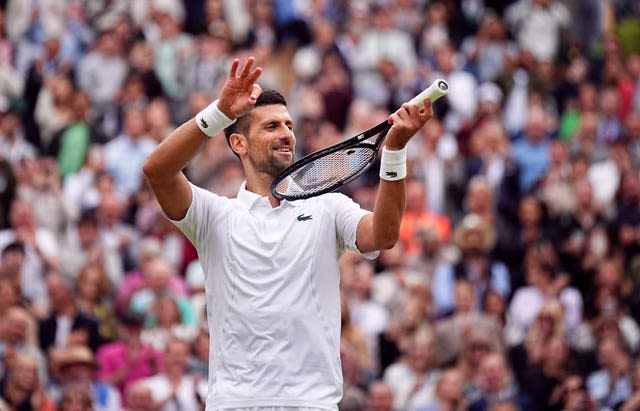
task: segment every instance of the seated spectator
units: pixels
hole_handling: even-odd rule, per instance
[[[397,242],[393,248],[386,250],[382,250],[378,261],[383,269],[375,275],[371,281],[371,296],[372,300],[384,306],[392,315],[400,310],[404,301],[408,293],[408,289],[413,285],[429,285],[431,279],[423,272],[414,271],[408,268],[404,246],[401,242]]]
[[[619,409],[619,411],[631,411],[635,410],[640,409],[640,363],[636,361],[632,369],[631,377],[632,395],[623,403]]]
[[[523,340],[516,345],[510,346],[510,358],[518,379],[522,378],[522,372],[533,366],[539,366],[544,355],[544,351],[549,340],[555,337],[560,337],[565,338],[564,311],[562,306],[556,300],[552,300],[545,303],[541,308],[527,331],[526,335]],[[512,341],[513,336],[506,335],[507,343]]]
[[[117,390],[112,386],[98,380],[95,375],[98,365],[92,352],[86,345],[70,345],[61,349],[59,361],[59,384],[50,388],[53,398],[60,402],[65,391],[69,387],[77,387],[86,392],[90,393],[94,411],[121,411],[121,397]]]
[[[420,411],[438,411],[442,410],[459,411],[467,410],[467,404],[463,394],[463,379],[460,371],[454,368],[451,368],[443,371],[437,383],[435,390],[435,396],[432,402],[425,406],[416,409]]]
[[[4,249],[9,243],[20,242],[24,248],[24,261],[20,268],[21,282],[24,294],[34,297],[31,301],[41,315],[48,307],[48,301],[45,293],[41,294],[44,290],[38,287],[42,285],[44,273],[48,267],[57,267],[59,260],[59,251],[55,234],[50,230],[36,225],[33,213],[33,205],[21,198],[15,198],[11,205],[9,217],[11,228],[0,231],[0,249]]]
[[[517,289],[509,305],[507,327],[509,328],[510,344],[515,345],[522,340],[545,302],[557,300],[563,308],[564,314],[564,329],[569,336],[576,330],[582,319],[582,297],[578,290],[565,284],[556,282],[557,270],[551,265],[533,258],[525,262],[525,267],[527,286]]]
[[[179,297],[186,297],[188,294],[187,288],[182,278],[176,275],[174,268],[170,266],[162,256],[160,246],[157,240],[148,238],[141,241],[139,245],[139,251],[138,264],[135,270],[128,273],[116,291],[116,307],[119,309],[129,309],[133,295],[137,292],[144,289],[150,289],[167,292]]]
[[[47,396],[42,388],[42,382],[38,374],[38,367],[37,360],[25,354],[18,354],[13,363],[6,378],[0,384],[0,396],[12,410],[47,411],[56,411],[55,403]]]
[[[381,380],[376,380],[369,385],[367,392],[367,405],[365,409],[367,411],[392,411],[394,410],[393,406],[394,402],[393,392],[390,386]]]
[[[403,244],[406,255],[412,255],[418,252],[419,248],[419,244],[417,241],[416,231],[423,229],[433,229],[437,234],[438,239],[442,242],[448,241],[451,234],[451,222],[446,215],[433,212],[427,206],[427,193],[424,181],[414,178],[407,181],[407,186],[406,190],[407,194],[406,208],[402,220],[400,228],[400,236],[399,241]]]
[[[472,396],[476,389],[475,384],[477,378],[480,365],[486,356],[493,353],[498,353],[502,354],[503,351],[502,342],[493,335],[487,334],[485,330],[476,330],[474,327],[466,338],[461,343],[460,353],[457,359],[456,368],[461,372],[463,383],[463,389],[466,397]]]
[[[114,340],[117,336],[116,322],[114,309],[111,299],[111,286],[105,270],[101,263],[91,263],[81,269],[75,283],[75,296],[79,309],[97,320],[98,324],[101,341],[109,341]]]
[[[562,335],[557,335],[547,340],[543,347],[541,357],[539,363],[527,367],[518,373],[524,376],[519,381],[519,385],[524,393],[528,394],[537,410],[545,411],[558,410],[561,405],[556,397],[554,398],[553,393],[560,388],[565,377],[575,370],[572,363],[571,354],[568,345]]]
[[[489,253],[495,244],[496,238],[496,231],[476,214],[467,214],[455,229],[453,239],[462,254],[460,260],[454,264],[444,264],[437,268],[433,280],[433,294],[436,307],[439,314],[444,315],[450,313],[454,306],[455,292],[455,279],[466,279],[473,283],[478,305],[482,296],[488,289],[492,289],[504,296],[508,296],[510,291],[510,281],[508,269],[501,261],[494,260]]]
[[[472,401],[468,408],[469,411],[485,411],[494,401],[501,400],[509,400],[515,402],[521,411],[533,411],[534,408],[528,396],[520,392],[517,386],[504,356],[496,353],[493,353],[486,356],[481,362],[478,370],[477,389],[475,396],[471,398]]]
[[[434,346],[434,336],[432,330],[427,326],[421,326],[414,331],[409,342],[407,354],[405,360],[388,366],[383,375],[383,381],[390,386],[393,393],[395,409],[413,409],[426,406],[434,399],[436,384],[440,374],[435,367]]]
[[[143,381],[139,381],[130,385],[127,390],[126,397],[126,411],[155,411],[151,388],[145,385]]]
[[[203,380],[197,380],[191,375],[187,375],[187,364],[189,349],[189,344],[176,338],[167,343],[164,353],[164,366],[161,372],[151,377],[141,380],[141,384],[147,387],[151,390],[153,403],[156,410],[164,411],[187,410],[200,410],[201,404],[206,396],[207,386],[207,382]]]
[[[159,354],[152,346],[141,341],[141,335],[144,325],[144,319],[143,315],[123,311],[118,317],[118,340],[101,346],[97,353],[96,358],[99,367],[97,375],[100,380],[118,388],[122,396],[126,395],[128,387],[135,382],[144,378],[154,375],[161,367],[161,359]]]
[[[49,303],[45,287],[42,281],[34,282],[42,275],[38,272],[31,272],[31,274],[25,271],[26,255],[26,250],[24,246],[21,242],[11,242],[2,251],[0,258],[0,278],[10,281],[19,292],[16,296],[19,300],[30,306],[38,315],[44,315]]]
[[[167,294],[154,295],[151,305],[141,311],[134,310],[139,313],[146,311],[145,321],[146,325],[145,329],[141,332],[141,341],[159,351],[163,351],[168,341],[174,338],[179,338],[186,341],[192,342],[197,336],[198,330],[195,320],[187,299],[176,300],[174,296]]]
[[[630,397],[632,393],[631,376],[632,359],[626,346],[619,339],[613,338],[605,338],[599,343],[597,354],[597,363],[600,368],[596,371],[589,374],[586,381],[586,385],[590,396],[596,403],[599,408],[605,408],[614,409],[619,406]]]
[[[206,327],[201,327],[200,331],[192,344],[192,350],[189,357],[188,364],[188,372],[201,378],[206,381],[208,380],[209,370],[209,357],[210,339],[208,331]]]
[[[46,381],[48,374],[46,370],[46,358],[37,346],[36,335],[36,327],[35,320],[28,311],[20,307],[15,306],[10,308],[2,319],[0,326],[0,378],[6,375],[6,372],[12,367],[16,355],[27,355],[35,362],[38,368],[38,376],[41,381]]]
[[[97,217],[94,211],[84,211],[75,225],[67,233],[66,240],[62,243],[60,251],[60,266],[61,274],[67,278],[76,280],[78,274],[82,268],[88,264],[94,264],[98,263],[103,265],[108,277],[109,282],[111,287],[121,283],[123,278],[123,263],[119,254],[115,251],[111,249],[107,249],[100,240],[99,234]]]
[[[46,283],[49,297],[51,301],[52,310],[48,317],[39,321],[38,334],[40,347],[45,354],[51,347],[62,347],[72,344],[87,344],[94,352],[100,343],[98,323],[93,316],[85,313],[79,309],[73,295],[71,286],[67,285],[61,276],[55,272],[50,272],[46,278]]]
[[[94,411],[92,398],[91,397],[91,393],[89,392],[81,386],[70,385],[65,389],[57,409],[57,411]]]
[[[125,112],[124,121],[124,128],[123,133],[108,143],[104,146],[105,154],[105,166],[109,174],[113,176],[116,190],[118,194],[124,198],[128,198],[139,189],[143,181],[142,168],[143,162],[156,145],[156,142],[146,136],[146,122],[143,111],[136,109]],[[122,156],[122,152],[127,152],[128,156]]]
[[[501,335],[499,326],[495,319],[479,310],[473,284],[469,280],[462,279],[456,281],[455,290],[455,308],[450,316],[436,323],[435,328],[437,347],[438,364],[449,364],[453,363],[460,353],[461,346],[471,333],[471,329],[480,330],[485,334],[495,336],[495,344],[500,344],[500,337]]]

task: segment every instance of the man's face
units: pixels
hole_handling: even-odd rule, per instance
[[[293,133],[293,121],[285,105],[274,104],[257,107],[252,110],[250,123],[247,132],[247,155],[248,161],[257,174],[264,174],[274,177],[293,162],[296,139]]]

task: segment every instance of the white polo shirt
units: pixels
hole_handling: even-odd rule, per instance
[[[175,223],[196,246],[204,270],[210,338],[209,391],[206,410],[231,408],[272,406],[306,407],[336,410],[342,395],[342,376],[339,352],[340,328],[340,308],[338,260],[346,248],[356,251],[356,230],[358,222],[367,212],[343,194],[333,193],[294,202],[283,201],[279,207],[272,208],[267,198],[248,191],[243,183],[236,199],[226,198],[192,185],[193,199],[185,218]],[[369,259],[377,256],[377,252],[368,254]]]

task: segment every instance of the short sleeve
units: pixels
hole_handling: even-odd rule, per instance
[[[190,205],[184,218],[180,220],[170,220],[175,226],[179,228],[182,232],[192,243],[197,248],[204,242],[215,222],[216,217],[220,215],[220,211],[222,207],[223,198],[206,190],[189,183],[192,190],[192,200]]]
[[[336,227],[340,242],[348,249],[362,255],[368,259],[373,259],[378,257],[380,251],[375,251],[367,253],[361,253],[356,244],[356,236],[358,224],[363,217],[372,212],[362,209],[358,204],[348,197],[342,194],[337,193],[330,194],[336,217]]]

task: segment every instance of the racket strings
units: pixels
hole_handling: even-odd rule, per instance
[[[320,157],[291,172],[287,177],[275,185],[276,192],[286,198],[308,197],[312,194],[318,194],[330,191],[342,182],[346,181],[358,174],[371,163],[376,153],[372,145],[346,148]]]

